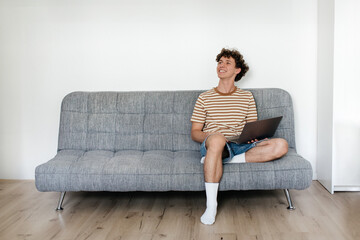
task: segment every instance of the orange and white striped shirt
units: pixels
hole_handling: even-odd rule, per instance
[[[195,105],[191,121],[204,124],[203,132],[220,132],[226,137],[230,137],[240,135],[246,122],[257,121],[257,111],[255,102],[251,92],[237,88],[232,92],[228,94],[221,93],[215,88],[200,94]]]

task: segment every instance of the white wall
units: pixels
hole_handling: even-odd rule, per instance
[[[360,33],[359,29],[360,23],[360,2],[357,0],[336,0],[335,18],[334,61],[334,149],[334,188],[339,191],[354,188],[354,190],[360,191],[360,109],[359,105],[360,101],[360,96],[359,92],[360,88]]]
[[[318,0],[318,45],[317,49],[318,55],[317,67],[318,69],[317,73],[318,77],[317,94],[317,155],[316,161],[317,169],[317,175],[318,179],[329,191],[333,193],[333,111],[333,103],[334,57],[334,0]]]
[[[245,88],[276,87],[285,89],[292,95],[295,111],[297,151],[311,162],[316,174],[316,144],[317,20],[317,2],[310,0],[269,0],[177,1],[154,0],[150,1],[70,1],[0,0],[0,178],[34,179],[34,170],[37,165],[45,162],[55,155],[56,151],[61,99],[69,92],[80,90],[88,91],[167,90],[208,89],[217,84],[215,55],[224,47],[236,47],[242,52],[250,67],[250,72],[238,85]]]
[[[318,0],[318,18],[319,20],[318,29],[318,130],[317,159],[318,179],[332,194],[335,191],[360,191],[360,114],[359,107],[360,97],[359,93],[360,85],[359,81],[360,77],[359,65],[360,61],[360,46],[359,48],[360,36],[359,28],[360,22],[360,2],[356,0]]]

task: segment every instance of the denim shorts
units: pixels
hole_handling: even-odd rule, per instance
[[[225,148],[224,146],[223,158],[222,160],[224,164],[228,162],[236,155],[238,155],[246,152],[256,146],[257,142],[246,144],[248,143],[242,144],[238,144],[231,142],[227,142]],[[201,145],[200,150],[201,156],[204,158],[207,152],[206,145],[205,145],[207,138],[206,138]]]

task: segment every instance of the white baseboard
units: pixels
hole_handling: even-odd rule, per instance
[[[360,191],[360,186],[356,185],[352,186],[341,185],[337,185],[337,187],[335,184],[334,189],[335,193],[337,191]]]

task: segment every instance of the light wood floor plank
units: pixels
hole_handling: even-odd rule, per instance
[[[0,180],[0,240],[24,239],[31,240],[45,239],[63,240],[122,239],[161,240],[165,239],[214,240],[273,240],[290,239],[313,240],[342,239],[347,240],[360,239],[360,192],[338,192],[333,195],[329,194],[317,181],[313,182],[310,188],[302,191],[290,190],[296,211],[288,211],[286,198],[282,190],[268,191],[240,191],[220,192],[218,199],[218,213],[215,224],[211,226],[204,226],[199,219],[205,209],[205,192],[157,192],[153,193],[141,192],[120,193],[102,192],[70,192],[66,194],[62,213],[55,210],[60,193],[39,193],[34,186],[34,181],[12,180]]]

